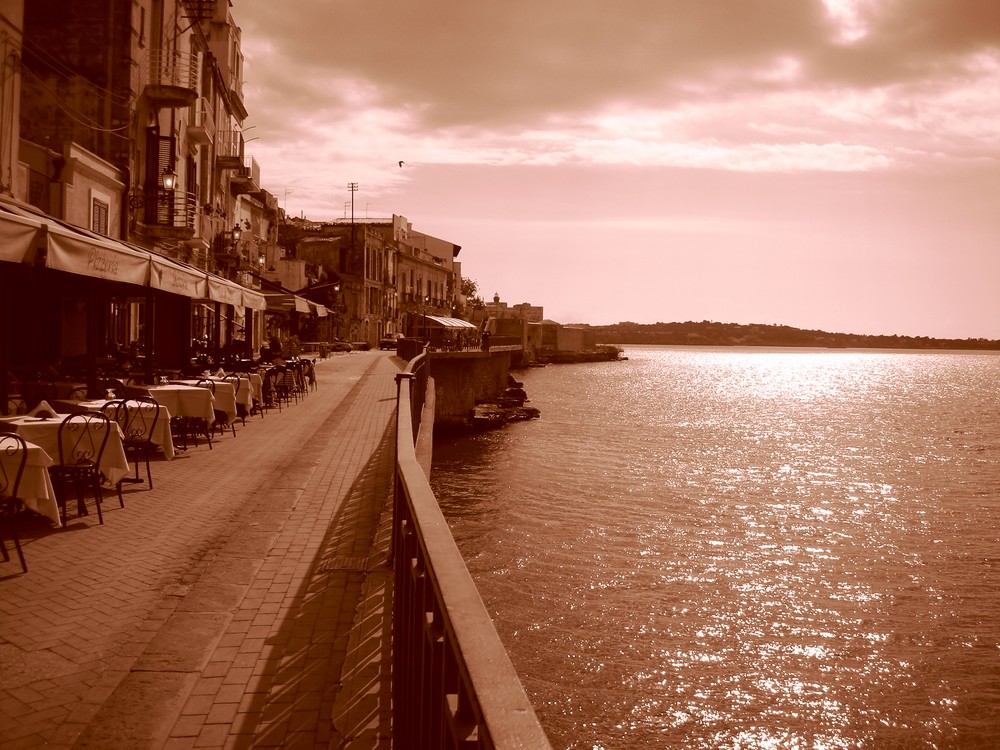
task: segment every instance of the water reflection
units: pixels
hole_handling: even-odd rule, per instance
[[[986,747],[1000,731],[1000,607],[994,534],[1000,526],[1000,428],[995,387],[1000,371],[997,356],[834,352],[753,352],[636,348],[627,363],[554,368],[525,373],[526,389],[543,418],[474,439],[436,447],[433,484],[485,599],[556,747],[788,748]]]

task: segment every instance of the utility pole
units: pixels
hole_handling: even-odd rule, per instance
[[[347,187],[351,193],[351,241],[350,245],[349,258],[353,257],[355,249],[355,235],[354,212],[354,196],[358,189],[358,182],[350,182]]]

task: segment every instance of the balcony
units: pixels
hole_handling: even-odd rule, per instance
[[[147,191],[145,197],[145,229],[148,236],[158,239],[188,240],[194,237],[197,212],[197,205],[194,193],[159,188]]]
[[[244,159],[243,152],[244,142],[240,131],[231,130],[218,133],[216,148],[216,162],[218,168],[240,170],[244,169]]]
[[[190,106],[196,102],[199,96],[201,69],[201,52],[187,53],[169,50],[152,50],[148,58],[148,80],[144,92],[149,99],[160,106],[175,108]]]
[[[215,135],[215,129],[214,114],[208,100],[204,97],[200,97],[195,104],[192,118],[187,127],[187,136],[189,141],[203,145],[207,145],[211,143]]]
[[[233,172],[230,178],[230,187],[231,191],[234,195],[238,195],[256,192],[260,191],[260,169],[258,164],[253,157],[246,157],[244,164],[241,168]]]

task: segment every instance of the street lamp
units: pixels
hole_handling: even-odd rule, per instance
[[[230,231],[230,236],[232,241],[234,245],[240,241],[242,234],[242,229],[238,222]]]

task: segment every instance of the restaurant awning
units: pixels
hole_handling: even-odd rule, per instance
[[[291,293],[267,293],[263,295],[266,299],[266,305],[268,310],[285,312],[316,313],[315,305],[304,298]]]
[[[33,251],[35,239],[39,229],[38,224],[27,219],[6,212],[0,224],[0,260],[19,263],[28,260]]]
[[[0,260],[30,263],[61,271],[148,287],[198,300],[208,300],[259,311],[267,308],[264,295],[230,280],[134,245],[67,224],[31,208],[4,200],[0,202]]]
[[[150,286],[157,289],[189,297],[193,299],[206,299],[208,295],[208,278],[205,272],[198,269],[182,265],[161,256],[152,256]]]
[[[19,226],[23,226],[24,221],[35,225],[35,264],[47,268],[82,275],[144,286],[148,285],[150,274],[150,255],[148,251],[137,251],[124,244],[79,228],[72,227],[44,214],[35,213],[16,205],[4,203],[3,224],[14,223]],[[21,260],[30,260],[23,254]]]
[[[443,327],[457,329],[477,329],[477,326],[467,321],[455,318],[441,316],[425,315],[423,317],[429,320],[437,323]]]

